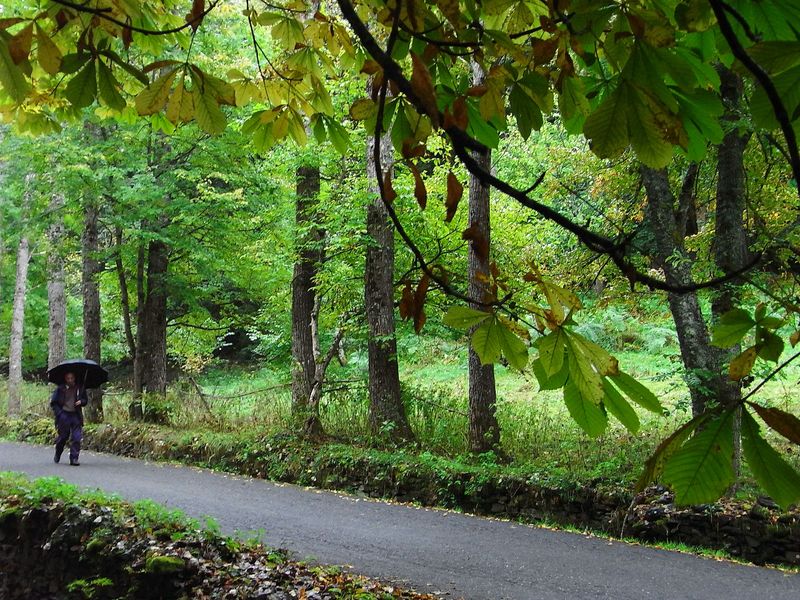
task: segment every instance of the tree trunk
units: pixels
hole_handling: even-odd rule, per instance
[[[377,180],[393,168],[391,139],[388,134],[381,137],[380,146],[381,165],[375,164],[375,136],[369,135],[367,143],[367,175],[372,199],[367,206],[367,235],[369,239],[366,255],[364,287],[366,319],[368,324],[369,400],[369,423],[372,433],[386,438],[393,443],[400,443],[412,440],[414,435],[407,418],[401,396],[395,329],[393,284],[394,270],[394,230],[389,220],[388,212],[381,198]]]
[[[304,165],[299,167],[296,172],[296,255],[292,284],[292,411],[298,423],[302,424],[313,415],[308,414],[309,402],[315,374],[315,364],[312,329],[315,325],[316,277],[323,258],[322,244],[323,232],[317,225],[318,198],[320,189],[320,174],[318,166]]]
[[[477,354],[470,345],[468,362],[469,368],[469,431],[468,438],[470,450],[476,453],[500,450],[500,428],[496,416],[496,393],[494,364],[482,365]],[[476,300],[487,301],[487,284],[485,278],[490,272],[490,189],[474,176],[470,174],[469,193],[469,222],[471,227],[476,228],[476,234],[483,243],[477,243],[473,240],[469,245],[468,260],[469,296]],[[491,151],[472,154],[484,171],[491,171]],[[473,62],[473,85],[481,85],[486,76],[478,63]],[[485,308],[474,302],[471,307],[477,310]]]
[[[98,218],[99,208],[96,200],[85,200],[84,213],[84,228],[82,238],[82,284],[83,306],[83,347],[84,357],[101,363],[101,319],[99,285],[97,279],[102,269],[102,265],[97,257],[99,249],[98,232]],[[87,421],[94,423],[100,423],[104,419],[102,390],[88,390],[89,402],[86,411]]]
[[[21,410],[22,356],[24,333],[24,322],[27,288],[28,270],[31,256],[28,238],[24,230],[27,224],[28,214],[30,203],[30,190],[35,176],[30,172],[25,178],[25,190],[22,206],[22,226],[23,232],[18,245],[17,255],[15,287],[13,302],[9,349],[8,407],[7,412],[10,417],[18,416]]]
[[[24,321],[28,271],[30,257],[29,240],[24,233],[18,245],[15,289],[13,302],[12,319],[10,335],[9,357],[8,402],[8,416],[13,417],[19,416],[21,409],[22,357],[24,326]]]
[[[697,294],[693,292],[682,294],[671,292],[667,296],[675,324],[685,370],[685,376],[692,400],[692,412],[695,417],[704,412],[708,401],[714,399],[718,381],[719,366],[699,304]],[[650,227],[655,239],[654,261],[664,272],[666,281],[672,285],[686,285],[692,282],[691,269],[692,260],[683,247],[683,240],[678,234],[675,210],[675,202],[666,171],[642,167],[642,177],[647,193],[647,215]],[[690,171],[687,177],[695,177],[697,172]],[[684,193],[689,186],[684,182]]]
[[[138,349],[143,355],[143,386],[146,393],[165,394],[167,385],[166,361],[167,347],[167,282],[169,263],[169,250],[167,244],[159,240],[150,243],[148,249],[147,290],[144,314],[144,322],[138,325],[144,329],[144,346]]]
[[[167,386],[167,311],[169,256],[169,247],[166,242],[157,239],[150,242],[145,250],[144,245],[140,245],[137,268],[137,294],[138,304],[136,312],[137,320],[134,365],[134,400],[129,408],[130,418],[139,419],[144,417],[141,398],[143,393],[165,395]],[[166,226],[162,218],[160,230]]]
[[[129,350],[130,359],[134,359],[136,355],[136,346],[132,328],[130,303],[127,280],[122,259],[122,254],[123,234],[121,226],[117,226],[114,233],[115,243],[115,266],[117,273],[120,292],[120,304],[123,320],[124,330]]]
[[[718,148],[717,167],[718,176],[716,193],[715,234],[713,245],[715,264],[722,274],[727,275],[743,267],[749,259],[744,219],[745,203],[745,179],[744,152],[751,133],[740,131],[736,124],[742,92],[742,79],[727,68],[720,67],[721,85],[721,95],[726,107],[723,123],[727,130],[722,143]],[[712,318],[714,322],[737,305],[739,282],[735,280],[727,283],[715,293],[712,303]],[[737,406],[741,399],[741,385],[727,377],[722,377],[718,393],[720,403],[727,406]],[[734,466],[738,475],[740,468],[740,445],[741,415],[737,414],[734,424]],[[724,365],[741,352],[741,348],[737,343],[735,347],[717,350],[719,364]]]
[[[129,407],[129,415],[132,420],[139,420],[143,418],[143,411],[141,398],[144,388],[144,358],[142,349],[146,346],[144,338],[146,330],[143,326],[146,294],[145,269],[146,254],[144,242],[140,241],[138,246],[137,255],[136,278],[137,305],[136,310],[136,337],[135,342],[136,352],[134,356],[133,391],[133,399]],[[144,222],[141,229],[145,228]]]
[[[66,358],[66,309],[64,244],[64,223],[62,211],[64,204],[64,197],[60,194],[54,194],[51,198],[49,210],[53,216],[53,221],[48,230],[48,237],[50,246],[48,254],[48,294],[49,316],[48,351],[48,369],[52,368],[61,362]]]

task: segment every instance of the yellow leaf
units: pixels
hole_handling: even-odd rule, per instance
[[[147,115],[154,114],[162,109],[170,94],[171,86],[177,72],[175,69],[158,78],[136,96],[135,103],[137,111],[139,115]]]
[[[349,110],[349,114],[352,119],[358,121],[369,119],[371,117],[375,114],[377,108],[374,102],[368,98],[362,98],[355,101]]]
[[[166,118],[171,122],[176,125],[180,122],[188,122],[192,118],[194,113],[193,96],[185,87],[183,78],[177,86],[169,98],[166,110]]]
[[[41,28],[37,23],[36,30],[37,45],[38,43],[37,54],[39,63],[45,72],[51,75],[56,74],[59,70],[61,65],[62,55],[61,51],[45,32]]]
[[[737,381],[741,380],[751,372],[757,355],[757,348],[754,346],[747,349],[732,360],[729,367],[729,375],[732,380]]]

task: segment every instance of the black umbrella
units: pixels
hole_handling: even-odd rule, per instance
[[[47,372],[49,381],[56,384],[61,384],[65,383],[65,375],[70,372],[74,374],[76,379],[76,383],[86,388],[96,388],[108,381],[108,372],[96,362],[88,359],[75,359],[63,361]]]

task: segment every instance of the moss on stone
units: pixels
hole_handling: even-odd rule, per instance
[[[154,574],[164,574],[175,573],[182,570],[185,566],[183,559],[177,557],[171,556],[153,555],[146,560],[145,567],[146,572]]]

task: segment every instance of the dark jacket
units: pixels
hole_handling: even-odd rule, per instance
[[[64,409],[66,385],[62,384],[56,388],[51,396],[50,405],[54,413],[57,422]],[[81,400],[81,406],[75,408],[78,415],[82,425],[83,422],[82,408],[88,404],[88,397],[86,391],[86,389],[79,385],[76,385],[77,389],[76,400]]]

